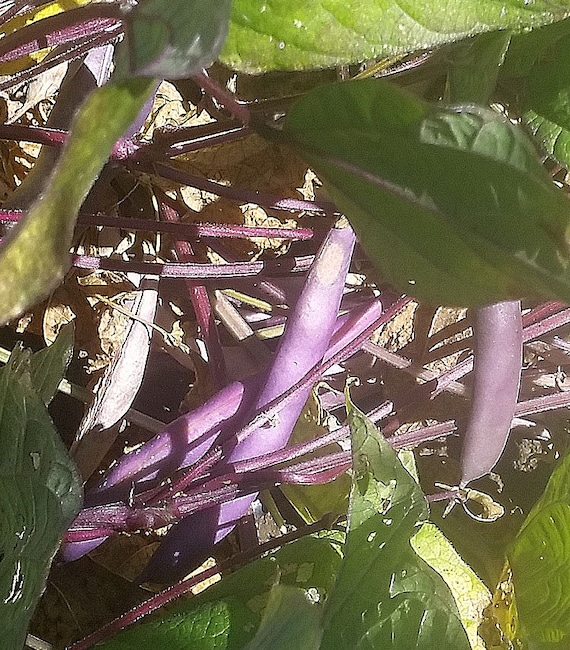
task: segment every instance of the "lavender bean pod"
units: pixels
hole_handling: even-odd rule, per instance
[[[473,327],[474,331],[474,382],[472,403],[463,445],[461,464],[462,470],[460,488],[491,471],[499,459],[506,445],[519,394],[523,348],[521,306],[519,301],[508,301],[477,308],[475,312]]]
[[[268,370],[264,383],[252,410],[259,411],[284,392],[323,359],[334,331],[355,240],[352,230],[346,227],[331,229],[316,256],[294,310],[289,318],[272,366]],[[218,542],[230,532],[255,498],[254,494],[225,503],[218,507],[201,511],[184,519],[172,528],[143,573],[141,580],[170,582],[182,578],[194,564],[210,552],[212,545]],[[257,457],[284,448],[310,392],[309,388],[301,392],[281,410],[274,421],[254,431],[234,447],[228,454],[228,463]]]

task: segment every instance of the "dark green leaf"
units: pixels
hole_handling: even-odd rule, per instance
[[[288,115],[284,132],[314,167],[340,208],[349,218],[368,254],[387,281],[428,303],[473,305],[530,296],[570,299],[570,277],[568,271],[568,231],[570,211],[566,198],[552,185],[532,147],[520,130],[494,111],[473,106],[447,108],[429,105],[382,80],[370,79],[320,87],[301,100]]]
[[[553,46],[559,38],[567,35],[570,31],[570,20],[566,19],[541,28],[514,35],[511,40],[505,59],[502,73],[506,76],[526,76],[545,51]]]
[[[234,0],[230,32],[221,58],[229,66],[246,72],[257,73],[269,70],[291,70],[325,67],[408,53],[459,40],[479,33],[502,29],[518,30],[541,26],[564,18],[570,14],[570,4],[565,0],[555,3],[544,0],[536,0],[531,3],[524,0],[467,0],[443,3],[436,0],[404,0],[397,1],[359,0]]]
[[[472,102],[486,104],[494,91],[501,66],[511,38],[510,32],[501,31],[482,34],[459,43],[453,50],[451,56],[451,64],[448,76],[448,101],[452,103],[467,103]]]
[[[369,421],[349,401],[347,406],[352,437],[354,476],[349,513],[348,531],[343,560],[334,589],[326,604],[325,627],[322,649],[350,648],[447,649],[459,650],[471,647],[459,619],[454,601],[442,578],[417,556],[410,545],[410,540],[427,516],[427,503],[417,483],[402,465],[394,451]]]
[[[164,647],[170,650],[240,650],[253,639],[258,629],[273,585],[278,584],[299,588],[310,595],[314,602],[323,602],[334,582],[340,559],[334,543],[325,538],[307,537],[285,546],[273,555],[259,560],[230,575],[194,599],[181,603],[167,612],[162,613],[123,632],[101,646],[107,650],[153,650]]]
[[[0,461],[0,595],[2,603],[0,610],[0,624],[3,647],[16,649],[23,646],[28,623],[36,603],[44,588],[49,567],[63,535],[81,505],[81,481],[50,419],[42,399],[34,388],[29,354],[25,351],[16,351],[5,368],[0,371],[0,443],[2,450]]]
[[[124,41],[117,49],[116,59],[118,77],[125,78],[131,76],[166,78],[174,79],[187,77],[210,65],[217,57],[223,45],[227,35],[231,5],[231,0],[141,0],[126,16],[126,36]]]
[[[536,64],[533,68],[528,79],[528,91],[525,104],[527,108],[532,110],[549,120],[562,126],[566,129],[570,129],[570,72],[567,63],[570,52],[570,35],[557,40],[556,42],[545,55],[545,59]]]

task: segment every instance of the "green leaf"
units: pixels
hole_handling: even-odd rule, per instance
[[[566,167],[570,166],[570,130],[569,130],[550,120],[532,110],[527,110],[524,115],[524,121],[532,133],[540,143],[546,153]]]
[[[283,484],[279,488],[303,518],[309,523],[315,522],[328,514],[345,515],[348,507],[348,496],[350,489],[351,481],[348,473],[344,473],[332,481],[324,484],[307,485]],[[294,428],[289,440],[289,444],[297,444],[311,440],[326,432],[325,426],[323,422],[323,412],[316,393],[312,392]],[[312,453],[311,457],[315,458],[339,451],[340,447],[336,442]]]
[[[389,283],[429,303],[467,306],[531,296],[570,300],[570,277],[568,271],[568,232],[570,211],[566,198],[552,185],[531,144],[520,130],[494,111],[473,106],[447,108],[429,105],[379,78],[322,86],[303,98],[288,115],[283,135],[295,145],[314,168],[338,206],[350,220],[369,256]]]
[[[49,417],[42,397],[34,387],[33,362],[28,351],[16,350],[12,355],[7,366],[0,371],[0,443],[2,450],[0,461],[0,600],[0,623],[4,648],[23,648],[29,619],[44,588],[50,565],[63,535],[80,507],[82,495],[81,481]],[[44,357],[44,363],[55,367],[54,361]],[[48,385],[42,379],[40,388]]]
[[[511,40],[504,62],[502,73],[505,77],[525,77],[545,51],[553,46],[559,38],[568,35],[570,28],[570,20],[566,19],[540,28],[514,35]]]
[[[126,14],[126,38],[118,47],[116,57],[118,78],[137,76],[175,79],[188,77],[211,64],[217,57],[227,36],[231,4],[231,0],[143,0]]]
[[[253,639],[260,625],[273,586],[279,584],[300,589],[311,597],[312,602],[319,603],[324,601],[332,586],[341,560],[335,542],[326,538],[307,537],[285,546],[271,556],[260,559],[230,575],[192,600],[186,600],[167,611],[124,631],[102,645],[105,650],[153,650],[164,647],[173,650],[240,650]]]
[[[396,55],[402,55],[422,49],[432,48],[484,32],[509,29],[518,30],[532,28],[558,21],[570,15],[570,3],[566,0],[555,3],[544,0],[536,0],[531,3],[524,0],[459,0],[443,3],[436,0],[384,0],[263,0],[234,0],[229,35],[222,54],[222,61],[234,69],[250,73],[258,73],[270,70],[295,70],[333,66]]]
[[[347,407],[352,438],[354,475],[349,513],[348,529],[343,560],[334,589],[326,603],[324,636],[321,649],[352,648],[443,649],[462,650],[470,647],[466,634],[459,620],[454,600],[441,577],[419,558],[410,545],[410,540],[428,514],[427,503],[417,483],[400,462],[396,454],[370,421],[347,400]]]
[[[30,360],[30,366],[31,376],[34,388],[47,407],[54,396],[67,367],[71,361],[73,354],[74,328],[73,322],[62,327],[54,343],[48,347],[34,354]]]
[[[527,84],[527,91],[524,104],[525,110],[524,120],[547,153],[566,166],[570,165],[570,75],[566,62],[570,53],[570,35],[566,35],[557,39],[543,54],[542,58],[534,65],[528,77]]]
[[[243,650],[290,650],[294,648],[301,650],[319,650],[322,633],[322,626],[321,622],[322,606],[309,600],[306,591],[300,588],[284,585],[275,585],[270,591],[268,600],[258,632],[253,640]]]
[[[533,68],[528,78],[528,87],[525,105],[530,109],[565,128],[570,130],[570,72],[566,64],[570,51],[570,35],[558,39],[544,56]]]
[[[477,632],[482,619],[482,613],[484,609],[490,602],[491,594],[480,579],[458,554],[450,542],[434,524],[426,521],[410,541],[413,548],[422,559],[441,575],[452,593],[458,608],[461,621],[467,632],[472,648],[483,648]]]
[[[447,100],[451,103],[465,103],[472,102],[486,104],[494,91],[501,66],[511,38],[510,32],[502,31],[481,34],[474,38],[461,42],[451,51],[451,64],[448,76],[448,93]]]
[[[570,628],[570,490],[570,455],[567,454],[563,461],[554,471],[543,494],[531,510],[507,555],[512,572],[517,609],[523,634],[530,643],[551,643],[550,647],[568,647]],[[554,641],[562,643],[557,646]]]
[[[19,315],[26,309],[47,296],[59,283],[70,264],[69,252],[78,210],[110,154],[115,143],[132,123],[155,85],[154,80],[140,79],[108,84],[94,91],[88,98],[75,117],[68,142],[53,173],[47,181],[44,192],[20,223],[10,231],[0,250],[0,323],[5,323]]]

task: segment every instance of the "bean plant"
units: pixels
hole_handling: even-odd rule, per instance
[[[570,301],[570,102],[570,2],[538,0],[437,2],[193,0],[77,3],[1,3],[0,90],[13,93],[61,66],[67,66],[46,121],[33,125],[25,118],[0,126],[2,140],[42,144],[42,152],[9,192],[0,212],[5,234],[0,249],[0,321],[12,335],[45,311],[52,295],[77,280],[111,273],[129,287],[125,299],[98,297],[127,316],[125,329],[96,386],[77,386],[66,377],[78,363],[82,319],[59,327],[55,343],[34,352],[17,343],[0,373],[1,472],[0,611],[5,647],[91,648],[383,648],[567,648],[570,631],[570,457],[566,454]],[[128,588],[133,608],[59,638],[41,620],[51,580],[127,540],[153,540],[154,554],[139,564]],[[294,164],[304,172],[304,192],[254,186],[186,164],[196,153],[229,157],[233,146],[255,142],[264,164]],[[193,399],[170,417],[151,415],[159,390],[174,392],[174,377],[158,368],[147,404],[140,396],[149,383],[157,341],[174,339],[160,324],[166,305],[175,303],[187,327],[173,354],[195,370]],[[207,218],[182,199],[191,191],[270,216],[271,224]],[[200,120],[148,131],[164,87],[174,88]],[[58,389],[86,404],[82,420],[64,445],[54,407]],[[127,233],[134,244],[127,254],[116,241],[110,256],[86,244],[94,233]],[[252,243],[278,240],[279,251],[252,254]],[[215,583],[191,598],[193,588]]]

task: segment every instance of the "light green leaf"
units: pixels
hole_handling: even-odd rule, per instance
[[[49,417],[42,398],[35,390],[29,352],[20,350],[14,352],[6,367],[0,370],[0,443],[2,450],[0,458],[0,600],[0,623],[3,647],[16,649],[23,647],[27,626],[36,604],[45,586],[46,577],[62,536],[80,507],[82,495],[81,481]]]
[[[287,116],[284,132],[314,168],[338,206],[350,220],[367,252],[387,282],[429,303],[467,306],[531,296],[570,300],[568,237],[570,210],[566,198],[552,184],[524,133],[499,114],[487,109],[471,106],[448,108],[430,105],[382,80],[374,79],[322,86],[303,98]]]
[[[550,120],[532,110],[528,110],[524,115],[524,121],[530,130],[539,142],[546,153],[553,158],[565,166],[570,166],[570,130],[569,130]]]
[[[270,70],[295,70],[333,66],[389,56],[405,54],[422,49],[432,48],[484,32],[509,29],[518,30],[536,27],[558,21],[570,15],[570,3],[564,0],[555,3],[544,0],[536,0],[531,3],[524,0],[466,0],[442,3],[436,0],[271,0],[234,0],[229,37],[223,50],[222,61],[231,67],[248,73],[258,73]]]
[[[484,650],[484,646],[477,633],[478,627],[482,620],[482,613],[485,607],[490,603],[491,595],[488,589],[469,566],[463,561],[447,538],[443,534],[434,524],[426,522],[410,540],[413,548],[420,557],[436,571],[440,574],[450,589],[458,608],[461,621],[466,630],[472,649]]]
[[[70,249],[77,213],[82,203],[109,156],[115,143],[133,121],[156,84],[147,78],[123,82],[110,83],[94,91],[80,109],[73,122],[69,140],[51,177],[47,182],[45,191],[21,222],[11,230],[0,249],[0,323],[5,323],[48,295],[59,283],[70,264]]]
[[[570,637],[570,493],[570,455],[568,454],[552,474],[544,492],[532,509],[507,554],[512,573],[516,602],[523,638],[531,644],[546,643],[553,648],[567,648]]]
[[[347,407],[352,439],[354,476],[350,503],[348,529],[343,561],[332,593],[326,603],[324,636],[321,650],[341,648],[389,648],[426,650],[434,648],[460,650],[469,648],[469,641],[459,620],[454,600],[441,577],[419,558],[410,545],[410,540],[427,516],[427,503],[417,483],[399,461],[397,455],[370,421],[347,400]]]
[[[143,0],[126,14],[126,39],[118,46],[116,57],[118,78],[127,78],[131,76],[153,77],[174,79],[188,77],[211,64],[217,57],[227,36],[231,4],[231,0]]]
[[[333,541],[326,538],[307,537],[285,546],[271,556],[263,558],[230,575],[192,600],[187,600],[148,621],[144,621],[128,629],[100,646],[106,650],[154,650],[162,647],[174,650],[242,650],[254,637],[260,625],[273,586],[279,584],[291,587],[310,595],[312,602],[323,603],[333,584],[341,558]],[[299,625],[303,627],[304,621],[299,621]]]

